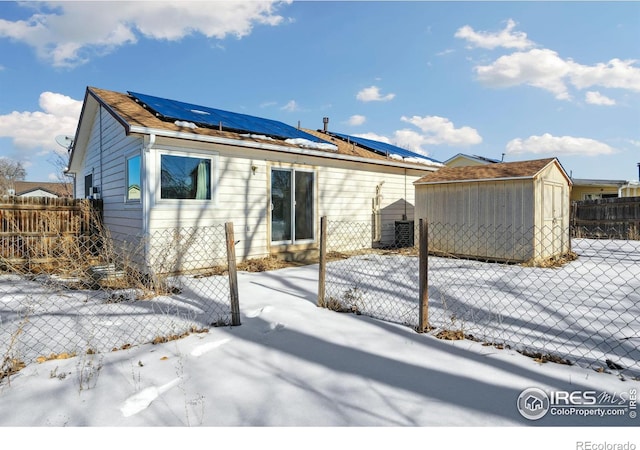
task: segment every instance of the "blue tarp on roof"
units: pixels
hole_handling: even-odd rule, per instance
[[[332,132],[327,132],[329,135],[334,136],[345,141],[352,142],[360,146],[375,152],[386,156],[397,155],[403,158],[418,158],[441,164],[440,162],[426,156],[386,143],[374,140]]]
[[[130,95],[162,117],[167,119],[191,122],[197,125],[215,128],[221,127],[223,130],[236,132],[257,134],[275,138],[292,139],[304,139],[314,142],[323,143],[327,142],[282,122],[193,104],[127,91]]]

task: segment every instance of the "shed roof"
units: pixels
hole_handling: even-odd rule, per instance
[[[479,181],[505,179],[520,179],[533,178],[550,164],[556,163],[563,173],[569,184],[571,184],[570,180],[556,158],[541,159],[513,162],[488,164],[476,166],[452,167],[447,167],[426,175],[419,179],[413,184],[425,184],[448,183]]]

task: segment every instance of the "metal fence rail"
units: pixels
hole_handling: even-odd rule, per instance
[[[566,230],[548,229],[519,229],[491,227],[471,233],[463,227],[447,224],[428,224],[427,270],[428,290],[420,294],[420,261],[423,257],[416,246],[401,248],[359,244],[355,247],[349,238],[350,232],[360,237],[367,223],[341,223],[337,226],[327,225],[326,260],[319,265],[324,271],[324,291],[319,299],[320,305],[343,311],[351,311],[418,328],[421,308],[428,310],[428,324],[430,332],[444,339],[473,339],[499,346],[507,346],[542,360],[574,364],[640,378],[640,241],[604,239],[574,239],[563,241],[570,235]]]
[[[129,241],[103,233],[87,245],[87,240],[68,236],[56,246],[56,256],[60,263],[49,268],[39,265],[37,271],[28,271],[29,265],[16,267],[6,263],[0,275],[0,366],[0,372],[10,370],[10,365],[63,354],[99,353],[143,343],[166,341],[186,333],[202,331],[212,326],[238,324],[237,304],[232,306],[231,286],[234,274],[230,275],[227,255],[229,226],[223,224],[206,227],[159,230],[141,240]]]

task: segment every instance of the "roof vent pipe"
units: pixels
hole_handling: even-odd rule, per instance
[[[328,127],[329,119],[328,117],[323,117],[323,129],[325,133],[328,131]]]

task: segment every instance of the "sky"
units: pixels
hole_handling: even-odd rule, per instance
[[[557,157],[569,175],[575,178],[638,180],[640,155],[640,2],[570,2],[293,1],[255,1],[241,2],[143,2],[0,2],[0,156],[23,162],[29,181],[59,181],[65,164],[67,136],[74,136],[87,85],[120,92],[133,91],[276,120],[304,128],[321,129],[326,116],[333,131],[385,141],[444,162],[460,152],[507,161]]]
[[[344,438],[354,439],[358,446],[381,448],[470,448],[497,450],[554,448],[562,450],[638,448],[637,418],[632,418],[630,396],[640,388],[640,381],[573,365],[538,362],[511,349],[500,349],[470,340],[447,341],[436,338],[433,333],[418,334],[410,327],[354,314],[340,313],[317,307],[318,264],[256,273],[238,272],[242,325],[217,327],[161,344],[133,345],[124,350],[61,357],[30,364],[0,384],[0,424],[5,442],[28,437],[31,447],[50,447],[61,441],[69,449],[81,449],[104,438],[112,446],[174,449],[186,442],[288,449],[314,446],[314,442],[344,447]],[[598,408],[609,411],[623,404],[626,416],[606,416],[548,413],[532,421],[518,412],[517,401],[529,389],[541,390],[554,399],[562,391],[581,398],[583,392],[597,399]],[[50,302],[53,294],[71,303],[97,301],[78,290],[61,292],[57,287],[4,274],[1,287],[34,302]],[[117,326],[125,307],[142,314],[146,308],[124,300],[114,316],[88,318],[90,323],[102,327]],[[23,331],[22,338],[44,329],[35,326]],[[46,427],[46,432],[28,433],[24,427]],[[92,332],[84,325],[72,328],[84,336]],[[559,400],[557,408],[568,412],[564,402]],[[329,262],[330,270],[342,262]]]

